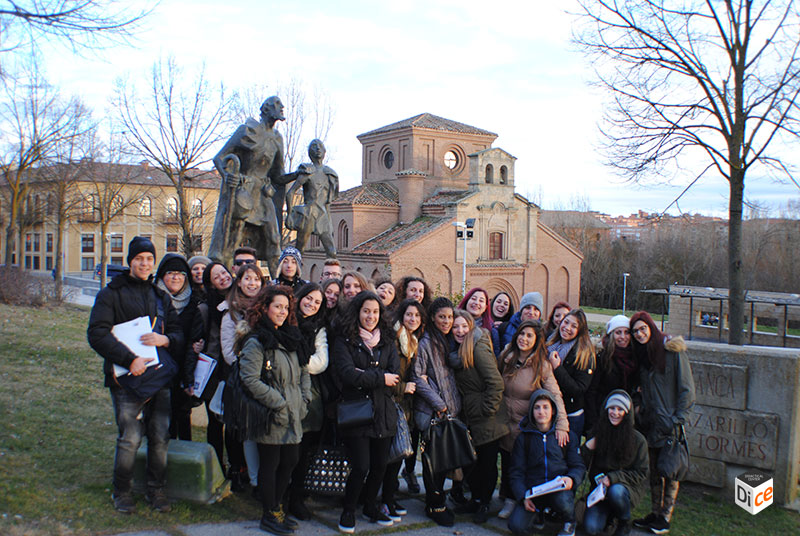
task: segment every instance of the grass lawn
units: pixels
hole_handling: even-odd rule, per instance
[[[139,513],[133,517],[115,513],[110,498],[111,472],[116,431],[109,394],[103,386],[102,361],[88,346],[86,339],[88,309],[71,306],[48,308],[14,307],[0,304],[0,417],[4,425],[0,428],[0,534],[19,535],[72,534],[108,534],[129,531],[155,529],[170,532],[185,524],[252,519],[260,517],[260,507],[250,499],[234,495],[215,505],[201,505],[180,500],[169,514],[155,514],[138,498]],[[756,516],[751,516],[726,499],[722,500],[703,493],[699,488],[686,486],[679,497],[679,505],[671,534],[704,534],[735,535],[800,533],[800,514],[777,508],[770,508]],[[203,430],[195,429],[195,436],[199,441],[204,435]],[[635,514],[646,513],[642,503]]]

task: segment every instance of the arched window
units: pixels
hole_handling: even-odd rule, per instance
[[[493,183],[493,168],[492,164],[487,164],[485,171],[485,181],[488,185]]]
[[[139,216],[147,217],[151,217],[151,207],[152,203],[149,197],[144,197],[141,201],[139,208]]]
[[[337,245],[337,249],[343,250],[349,248],[349,230],[345,220],[342,220],[338,226]]]
[[[493,260],[500,259],[504,259],[503,252],[503,233],[499,232],[491,232],[489,235],[489,259]]]
[[[118,214],[123,211],[124,205],[124,201],[121,195],[115,195],[112,199],[111,210],[113,214]]]
[[[504,164],[500,169],[500,184],[507,184],[507,168]]]
[[[200,218],[203,214],[203,205],[201,199],[193,199],[191,207],[191,218]]]
[[[97,198],[95,194],[90,194],[85,196],[83,200],[83,205],[81,210],[82,214],[82,221],[98,221],[99,217],[99,209],[97,201]]]
[[[308,244],[308,248],[313,249],[320,248],[321,246],[321,242],[318,236],[316,235],[312,235],[309,239]]]
[[[170,197],[167,201],[166,210],[166,214],[167,218],[173,219],[177,219],[178,213],[178,202],[176,198]]]

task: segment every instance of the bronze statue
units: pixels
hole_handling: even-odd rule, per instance
[[[313,234],[318,236],[328,257],[336,257],[336,250],[333,239],[333,228],[329,213],[329,205],[338,196],[339,188],[339,182],[337,173],[329,167],[322,164],[326,152],[323,142],[318,139],[313,139],[309,145],[308,153],[312,163],[302,163],[292,175],[295,181],[286,194],[287,219],[285,224],[288,228],[296,231],[295,247],[303,253],[308,239]],[[304,204],[292,206],[292,200],[295,193],[301,186],[303,190]]]
[[[219,205],[214,224],[208,256],[230,265],[234,249],[244,243],[256,249],[258,259],[267,261],[271,274],[276,273],[280,250],[280,228],[284,186],[293,179],[293,174],[284,175],[284,148],[282,135],[273,128],[277,121],[284,120],[284,106],[276,95],[265,100],[260,109],[261,122],[250,118],[238,128],[213,160],[216,167],[222,178],[219,200]]]

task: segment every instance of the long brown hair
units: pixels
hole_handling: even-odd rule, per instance
[[[631,337],[631,342],[635,356],[640,364],[644,364],[646,367],[655,366],[658,371],[662,373],[665,371],[666,361],[666,351],[664,345],[664,334],[659,330],[651,316],[645,311],[636,312],[630,319]],[[648,325],[650,332],[650,337],[648,341],[645,345],[640,344],[633,333],[635,324],[640,321]],[[647,357],[646,361],[643,357]]]
[[[562,324],[567,317],[572,316],[576,318],[578,325],[576,358],[574,364],[577,369],[582,370],[594,369],[596,364],[596,358],[594,346],[591,341],[586,316],[582,309],[576,308],[567,313],[562,320]],[[560,326],[550,344],[562,342]],[[562,359],[566,357],[562,355]]]
[[[504,349],[499,358],[500,371],[504,377],[509,376],[513,377],[520,369],[528,367],[532,368],[535,373],[531,388],[535,389],[541,386],[542,382],[542,368],[547,361],[547,351],[545,341],[544,331],[540,322],[535,320],[528,320],[521,323],[515,332],[509,345]],[[521,366],[518,365],[519,361],[524,357],[521,350],[518,345],[518,338],[522,331],[527,328],[533,329],[536,339],[533,348]]]
[[[232,312],[240,314],[243,317],[247,309],[252,306],[258,294],[252,298],[246,296],[239,286],[239,283],[247,272],[251,271],[257,275],[261,282],[261,288],[265,287],[265,279],[259,267],[255,264],[250,263],[239,266],[236,271],[236,279],[232,285],[227,297],[229,309]]]
[[[456,308],[453,313],[454,317],[454,326],[456,318],[462,318],[466,321],[469,328],[463,342],[459,345],[458,352],[459,357],[461,358],[464,369],[468,369],[474,367],[474,340],[475,324],[472,315],[464,309]]]
[[[291,287],[283,285],[266,285],[261,288],[259,293],[256,297],[253,304],[246,312],[246,320],[251,328],[255,327],[261,319],[267,317],[267,312],[274,298],[279,295],[285,296],[289,302],[289,310],[288,315],[284,324],[293,326],[297,326],[295,311],[295,299]]]

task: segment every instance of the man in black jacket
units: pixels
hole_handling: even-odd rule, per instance
[[[170,417],[170,378],[158,375],[158,383],[164,381],[151,397],[143,397],[128,388],[122,386],[114,371],[114,364],[127,369],[129,378],[123,378],[123,384],[144,374],[152,358],[139,357],[115,337],[112,330],[115,325],[146,316],[154,327],[154,331],[141,336],[140,342],[147,346],[155,346],[162,366],[176,367],[167,350],[176,355],[182,351],[184,343],[179,321],[168,295],[151,285],[152,273],[155,262],[155,249],[150,239],[137,236],[129,243],[127,259],[130,269],[112,279],[110,283],[98,293],[90,316],[87,334],[90,345],[104,360],[105,386],[109,387],[119,434],[117,440],[114,465],[113,496],[115,508],[122,513],[133,513],[135,509],[131,488],[136,452],[141,442],[143,427],[148,439],[147,480],[147,500],[156,511],[165,512],[171,508],[164,492],[169,434],[168,429]]]

